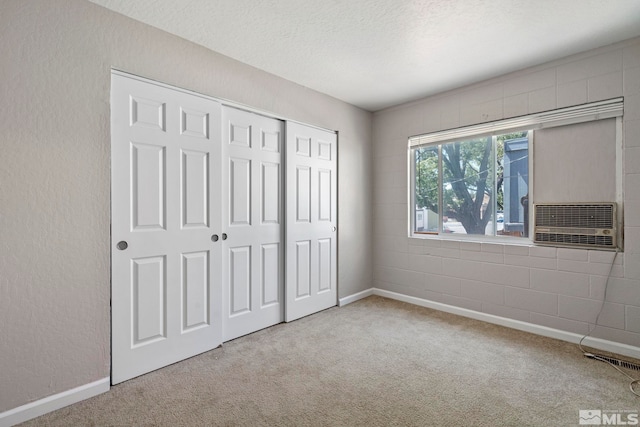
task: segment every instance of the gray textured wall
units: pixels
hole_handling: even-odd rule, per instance
[[[109,376],[110,358],[110,248],[109,244],[110,142],[110,71],[112,67],[212,96],[227,99],[288,118],[339,131],[339,295],[343,297],[370,288],[372,279],[371,192],[371,114],[332,98],[268,74],[82,0],[3,0],[0,4],[0,126],[2,130],[0,168],[0,412]]]

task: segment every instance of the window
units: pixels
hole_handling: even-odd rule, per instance
[[[521,131],[493,136],[485,136],[438,144],[430,144],[413,148],[412,153],[413,182],[415,214],[413,222],[413,232],[419,234],[433,234],[448,233],[492,236],[499,235],[523,237],[528,235],[529,141],[531,132]]]
[[[408,142],[409,156],[409,235],[415,237],[434,235],[445,236],[462,236],[503,239],[526,238],[536,230],[533,224],[534,203],[547,203],[622,202],[622,164],[621,117],[623,113],[623,98],[617,98],[591,103],[411,137]]]

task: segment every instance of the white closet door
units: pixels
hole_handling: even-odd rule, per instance
[[[335,133],[305,126],[297,123],[287,122],[286,203],[286,321],[291,321],[333,306],[337,304],[337,138]]]
[[[283,125],[281,121],[225,106],[222,110],[223,136],[223,202],[223,256],[224,342],[283,321],[283,290],[282,203],[282,175]]]
[[[220,233],[220,105],[211,100],[148,82],[113,74],[111,107],[112,121],[112,384],[117,383],[217,347],[222,343],[221,306],[221,241],[213,242],[212,235]]]

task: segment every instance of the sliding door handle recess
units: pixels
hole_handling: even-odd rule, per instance
[[[332,232],[335,232],[337,229],[337,227],[333,226],[332,228]]]

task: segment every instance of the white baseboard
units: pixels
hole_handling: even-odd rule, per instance
[[[582,339],[582,335],[517,320],[502,317],[467,309],[449,305],[424,299],[376,288],[372,288],[372,294],[413,304],[466,317],[515,329],[539,335],[557,339],[577,344]],[[597,338],[588,337],[583,341],[583,345],[593,348],[635,358],[640,359],[640,348],[633,346]]]
[[[375,289],[372,288],[365,290],[349,296],[342,298],[339,299],[338,306],[341,307],[372,295],[374,295],[374,290]]]
[[[64,407],[70,405],[106,392],[110,389],[110,378],[108,377],[100,380],[71,389],[21,406],[2,413],[0,413],[0,427],[9,427],[29,420]]]

